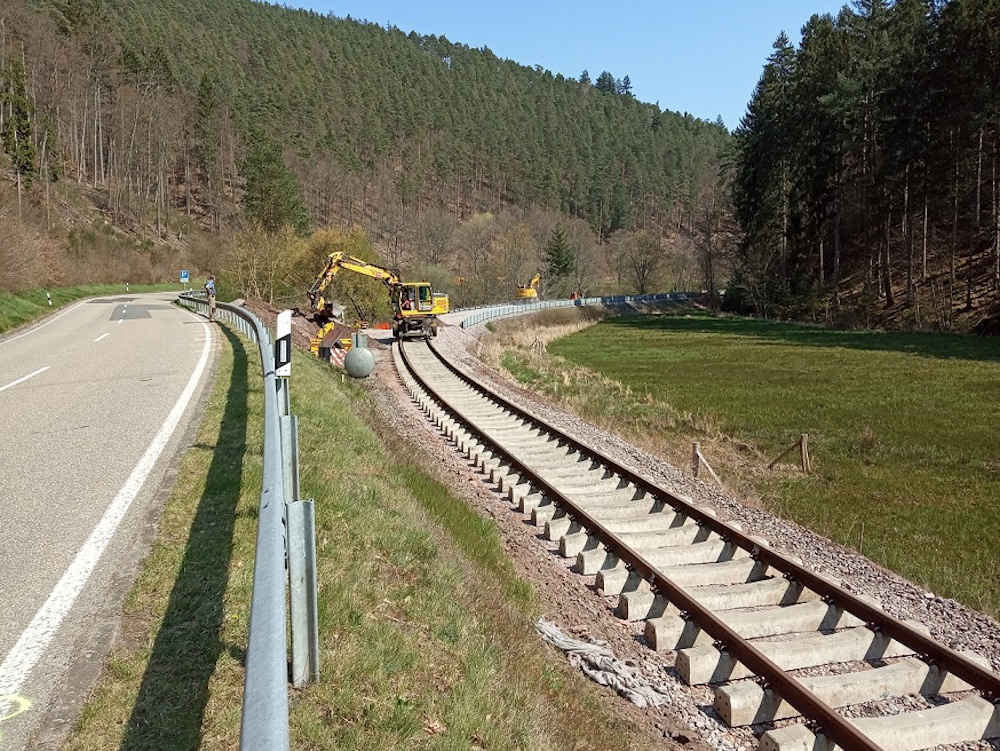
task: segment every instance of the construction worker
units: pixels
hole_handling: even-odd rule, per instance
[[[208,319],[213,322],[216,308],[216,288],[214,275],[210,275],[205,284],[205,291],[208,299],[209,311]]]

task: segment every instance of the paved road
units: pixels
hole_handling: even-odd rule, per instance
[[[48,711],[47,730],[74,703],[65,696],[91,679],[106,650],[129,574],[141,552],[141,543],[164,473],[195,410],[218,339],[202,320],[170,303],[174,296],[165,293],[101,298],[79,303],[29,331],[0,341],[0,611],[0,749],[24,749]]]

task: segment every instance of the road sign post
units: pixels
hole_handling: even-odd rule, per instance
[[[190,277],[188,270],[180,270],[179,277],[180,283],[185,286],[189,285]]]

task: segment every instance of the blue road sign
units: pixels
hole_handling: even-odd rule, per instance
[[[188,270],[180,270],[180,284],[188,284],[190,278]]]

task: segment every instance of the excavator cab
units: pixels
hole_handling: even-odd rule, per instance
[[[429,313],[433,306],[431,289],[429,284],[421,283],[400,283],[399,292],[398,310],[402,316],[409,317]]]
[[[398,284],[394,314],[393,329],[394,335],[398,337],[412,335],[431,337],[436,334],[436,316],[449,311],[449,303],[447,295],[433,293],[430,282],[405,282]]]
[[[399,284],[399,299],[398,310],[403,317],[438,315],[449,312],[449,305],[448,296],[444,294],[435,294],[432,290],[431,284],[427,282],[407,282]]]

